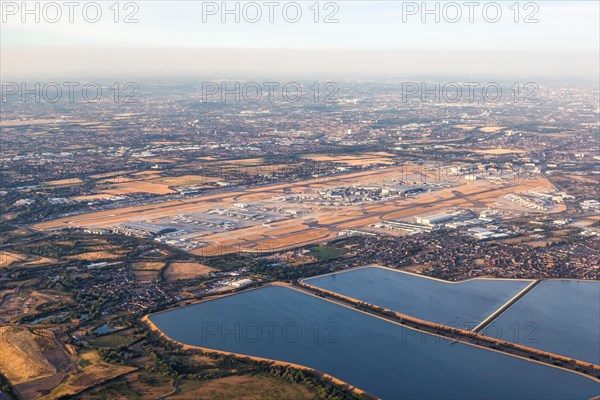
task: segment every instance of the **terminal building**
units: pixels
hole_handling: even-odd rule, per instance
[[[452,219],[456,218],[456,214],[440,214],[436,215],[424,217],[417,216],[416,219],[417,224],[421,225],[432,226],[440,224],[451,221]]]
[[[113,228],[113,233],[120,233],[128,236],[145,237],[149,237],[147,238],[158,236],[167,233],[175,231],[176,229],[167,226],[149,223],[150,222],[128,222]]]

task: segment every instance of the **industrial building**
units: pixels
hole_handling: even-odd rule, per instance
[[[237,288],[240,288],[248,286],[254,283],[254,281],[250,279],[243,279],[235,281],[234,281],[230,283],[230,286]]]

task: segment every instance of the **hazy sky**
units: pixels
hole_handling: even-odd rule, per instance
[[[252,73],[397,74],[453,74],[484,75],[489,74],[587,77],[597,80],[599,51],[600,10],[598,1],[555,1],[519,2],[518,23],[512,1],[482,2],[471,9],[462,2],[427,2],[427,8],[438,12],[423,15],[423,2],[379,1],[352,1],[320,2],[317,23],[312,1],[298,2],[299,6],[281,0],[272,10],[273,23],[269,21],[269,7],[266,2],[227,2],[227,8],[240,10],[226,15],[221,2],[167,1],[149,1],[121,2],[117,23],[112,1],[98,2],[102,14],[98,16],[96,7],[89,6],[84,17],[83,6],[90,2],[83,1],[72,12],[73,22],[69,21],[69,9],[57,0],[58,8],[40,2],[28,2],[30,11],[38,4],[39,23],[35,21],[36,13],[24,14],[21,2],[2,1],[1,68],[3,79],[15,75],[106,74],[133,74]],[[128,14],[138,22],[123,23]],[[323,22],[328,14],[332,23]],[[495,5],[500,4],[500,16]],[[523,22],[529,16],[530,23]]]

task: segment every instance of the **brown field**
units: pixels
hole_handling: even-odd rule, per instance
[[[279,172],[291,169],[300,164],[274,164],[270,165],[263,165],[244,167],[244,172],[250,175],[257,175],[274,172]]]
[[[37,291],[29,287],[18,286],[13,295],[6,296],[0,306],[0,322],[15,322],[26,316],[35,315],[40,313],[39,308],[49,304],[55,304],[59,302],[72,303],[72,299],[67,295]]]
[[[265,162],[264,158],[250,158],[246,159],[226,160],[220,162],[227,164],[231,164],[250,165],[259,165],[264,163]]]
[[[127,182],[114,184],[106,189],[100,188],[97,189],[106,194],[115,195],[123,195],[140,192],[162,195],[165,194],[175,193],[175,191],[169,189],[168,185],[163,184],[146,182],[142,181],[135,181],[131,182]]]
[[[165,278],[169,281],[174,281],[180,279],[188,279],[193,278],[200,275],[205,275],[211,272],[215,271],[215,269],[205,265],[201,263],[191,262],[172,262],[167,269],[164,274]]]
[[[80,184],[84,182],[79,178],[67,178],[69,179],[56,180],[43,182],[42,185],[55,186],[66,186],[76,184]]]
[[[162,177],[154,179],[148,180],[149,183],[153,183],[167,186],[200,186],[208,183],[212,183],[217,182],[222,180],[221,178],[208,176],[198,175],[184,175],[186,176],[170,177]]]
[[[466,125],[455,125],[454,127],[467,131],[471,131],[475,129],[478,126]]]
[[[71,395],[78,393],[88,388],[109,380],[136,370],[136,367],[122,366],[107,363],[103,361],[95,350],[82,350],[77,358],[77,370],[73,373],[50,393],[50,394],[41,398],[49,400],[58,398],[62,396]]]
[[[180,159],[172,159],[156,158],[150,157],[152,158],[144,158],[144,161],[148,162],[159,163],[173,163]]]
[[[24,399],[37,398],[48,393],[68,375],[74,368],[73,362],[68,350],[57,340],[51,331],[40,329],[36,330],[15,326],[1,326],[0,331],[0,347],[2,351],[0,355],[0,370],[13,386],[18,394]]]
[[[7,221],[13,220],[17,215],[17,213],[13,212],[11,213],[4,213],[0,215],[0,220]]]
[[[45,349],[57,348],[52,338],[52,334],[48,332],[50,336],[37,334],[25,328],[13,326],[0,326],[0,342],[2,350],[2,357],[0,357],[0,370],[14,386],[32,379],[48,376],[55,373],[56,369],[47,359],[44,354]]]
[[[339,155],[307,155],[302,157],[316,161],[326,161],[349,165],[349,166],[374,165],[391,165],[395,163],[392,157],[395,155],[383,152],[374,152],[370,153],[365,153],[358,155],[343,156]]]
[[[105,173],[93,175],[89,175],[89,178],[94,179],[99,179],[113,177],[118,176],[122,176],[128,174],[132,172],[131,170],[123,170],[119,171],[116,171]]]
[[[243,375],[212,379],[208,381],[202,381],[183,379],[179,382],[181,393],[167,397],[174,399],[202,400],[206,399],[215,400],[243,399],[254,400],[308,400],[316,397],[311,390],[300,384],[287,382],[269,376],[257,375]],[[96,399],[100,397],[120,400],[133,399],[158,399],[173,393],[172,380],[140,370],[126,374],[118,382],[124,382],[126,386],[111,387],[110,383],[99,386],[88,392],[80,394],[78,398],[87,399]]]
[[[78,196],[72,197],[73,200],[80,201],[86,201],[102,199],[108,199],[112,198],[112,196],[108,194],[96,194],[94,195]]]
[[[83,260],[90,261],[102,259],[115,259],[120,257],[122,255],[104,251],[90,251],[67,257],[70,259],[77,260]]]
[[[423,269],[424,265],[418,265],[414,264],[405,267],[399,268],[401,270],[414,273],[421,273],[421,272]]]
[[[544,247],[548,244],[552,242],[561,242],[561,240],[554,240],[550,239],[548,240],[539,240],[526,242],[527,245],[533,247]]]
[[[571,174],[569,174],[564,176],[582,182],[592,183],[596,183],[596,184],[600,183],[600,176],[596,176],[592,175],[590,176],[586,176]]]
[[[181,393],[171,397],[172,399],[185,400],[220,400],[233,399],[256,400],[294,400],[315,399],[316,395],[307,388],[299,384],[284,382],[280,380],[269,376],[247,375],[241,376],[233,376],[211,380],[206,382],[187,381],[181,385],[183,389]]]
[[[131,175],[134,176],[139,177],[143,177],[144,179],[159,178],[161,177],[160,173],[154,170],[144,170],[146,171],[141,171],[132,173]]]
[[[165,378],[155,374],[151,374],[144,371],[135,371],[126,375],[125,378],[129,387],[134,392],[144,399],[157,399],[170,393],[173,392],[172,381],[171,379]]]
[[[18,261],[21,261],[27,258],[26,256],[21,254],[8,252],[3,250],[0,250],[0,267],[7,267],[14,263]]]
[[[509,238],[491,241],[493,242],[497,242],[507,244],[525,244],[531,241],[531,237],[527,236],[520,236],[518,237]]]
[[[165,262],[136,262],[131,265],[133,270],[152,270],[157,271],[163,269],[165,265]]]
[[[360,205],[336,206],[321,206],[308,203],[284,203],[278,198],[286,193],[293,193],[315,195],[320,189],[361,184],[393,184],[399,180],[406,182],[420,182],[426,176],[427,182],[438,179],[439,171],[414,165],[399,166],[352,173],[329,177],[323,179],[281,184],[235,192],[229,192],[136,207],[130,207],[62,218],[38,224],[37,229],[52,229],[69,226],[74,227],[98,227],[109,228],[125,222],[145,220],[153,222],[179,214],[197,213],[216,208],[232,208],[234,203],[242,202],[260,206],[279,206],[303,210],[302,216],[262,225],[260,221],[236,230],[208,232],[199,230],[193,238],[208,245],[192,251],[197,254],[212,255],[241,251],[268,251],[327,241],[346,229],[364,229],[374,222],[392,219],[408,220],[418,215],[430,215],[442,210],[456,207],[497,208],[506,211],[521,211],[515,204],[500,201],[505,194],[554,189],[552,184],[541,176],[529,181],[507,181],[498,183],[482,179],[470,182],[458,177],[452,181],[455,186],[424,193],[414,196],[397,198]],[[564,206],[554,208],[553,212],[564,211]]]
[[[527,152],[520,150],[498,148],[494,149],[478,150],[472,151],[476,153],[487,154],[497,155],[512,154],[522,154]]]
[[[56,262],[56,260],[50,258],[37,256],[35,255],[29,258],[26,262],[21,265],[26,266],[34,266],[42,264],[46,264]]]
[[[479,129],[481,131],[487,133],[491,133],[496,132],[502,129],[504,129],[504,127],[496,126],[489,126],[487,127],[483,127]]]
[[[55,119],[36,119],[34,120],[0,120],[0,126],[5,127],[9,127],[29,125],[39,125],[52,124],[68,122],[69,123],[77,123],[83,121],[75,121],[77,120],[67,121]]]
[[[154,171],[144,171],[134,174],[136,177],[119,177],[118,182],[114,182],[114,179],[107,179],[98,182],[97,190],[109,195],[124,195],[132,193],[141,192],[156,194],[160,195],[174,193],[176,192],[169,187],[182,186],[197,186],[209,183],[213,183],[221,180],[220,178],[207,176],[195,175],[188,175],[176,177],[162,177]]]
[[[582,227],[588,227],[592,225],[597,221],[600,216],[594,216],[598,218],[595,218],[593,217],[582,219],[577,220],[572,223],[573,226]]]
[[[158,280],[159,273],[158,271],[146,270],[133,270],[133,273],[136,279],[136,280],[143,281],[147,281]]]

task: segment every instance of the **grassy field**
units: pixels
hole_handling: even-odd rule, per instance
[[[8,252],[0,250],[0,267],[7,267],[11,265],[13,263],[26,259],[26,257],[25,256],[21,254]]]
[[[321,246],[316,246],[309,248],[309,255],[316,258],[318,260],[327,260],[338,257],[346,253],[346,249],[340,249],[335,247],[324,245],[319,245]]]
[[[158,280],[159,275],[159,271],[155,270],[134,270],[133,273],[137,281],[147,281]]]
[[[208,382],[188,381],[181,384],[182,392],[171,399],[188,400],[225,400],[234,399],[257,400],[273,400],[277,399],[286,400],[296,400],[313,399],[317,396],[307,388],[299,384],[283,382],[272,377],[257,375],[245,375],[241,376],[234,376],[211,380]]]
[[[180,279],[188,279],[196,277],[201,275],[205,275],[211,272],[215,271],[215,269],[201,263],[193,262],[172,262],[167,269],[164,274],[165,278],[169,281],[174,281]]]
[[[92,390],[92,392],[84,394],[75,398],[82,399],[105,400],[119,399],[136,400],[140,400],[143,398],[139,394],[132,390],[126,380],[119,380]]]
[[[132,269],[137,270],[149,270],[158,271],[164,268],[166,263],[162,262],[136,262],[131,265]]]
[[[206,381],[182,380],[179,384],[181,391],[177,394],[169,397],[169,399],[180,400],[229,400],[233,399],[256,400],[307,400],[316,398],[316,394],[309,389],[299,384],[286,382],[269,376],[261,375],[243,375],[241,376],[233,376]],[[144,371],[135,371],[120,379],[98,387],[77,397],[79,399],[93,400],[134,399],[158,398],[167,394],[173,392],[172,381],[168,379],[149,374]]]
[[[101,336],[90,340],[90,344],[95,347],[110,348],[114,349],[123,347],[128,346],[134,343],[138,338],[134,336],[122,333],[114,333]]]
[[[99,386],[79,395],[77,398],[82,399],[108,400],[117,399],[139,400],[144,399],[156,399],[173,392],[172,379],[165,378],[142,370],[130,373],[115,381]]]
[[[92,350],[82,350],[78,355],[77,371],[71,375],[58,386],[49,394],[42,398],[47,400],[59,398],[63,396],[76,394],[101,383],[115,378],[135,370],[134,367],[115,365],[104,362],[96,351]]]

